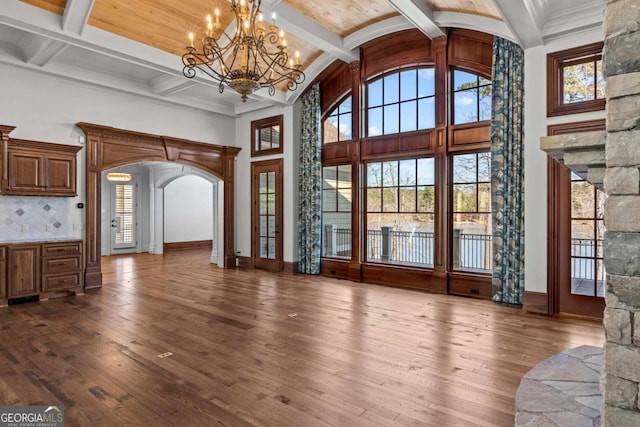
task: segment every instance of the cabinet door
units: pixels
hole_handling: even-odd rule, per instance
[[[45,191],[48,193],[61,193],[65,194],[76,195],[76,161],[75,156],[71,157],[67,156],[54,156],[48,155],[44,158],[45,164]]]
[[[27,245],[11,247],[9,249],[8,268],[9,266],[8,285],[9,297],[19,297],[30,296],[38,294],[40,286],[40,269],[39,265],[40,255],[40,245]]]
[[[32,192],[42,192],[45,185],[42,178],[43,168],[43,157],[39,155],[19,152],[9,152],[9,189],[12,190]]]

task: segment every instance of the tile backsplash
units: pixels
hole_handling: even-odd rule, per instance
[[[67,237],[72,235],[71,212],[71,198],[53,197],[13,196],[0,196],[0,240],[22,240],[57,237]]]

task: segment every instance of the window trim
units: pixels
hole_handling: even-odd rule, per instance
[[[256,157],[283,153],[283,115],[280,115],[252,121],[251,124],[251,157]],[[258,150],[256,148],[256,133],[262,129],[272,127],[275,126],[280,126],[279,139],[279,144],[277,148]]]
[[[604,98],[578,102],[570,104],[565,104],[564,99],[563,68],[568,65],[574,65],[596,61],[602,58],[604,42],[598,42],[594,43],[547,54],[547,117],[557,116],[587,112],[604,110],[606,105],[606,99]]]

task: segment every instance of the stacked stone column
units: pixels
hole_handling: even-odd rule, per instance
[[[607,110],[606,170],[604,180],[605,192],[609,195],[605,209],[605,268],[607,272],[606,309],[604,319],[606,337],[604,366],[601,381],[604,400],[603,426],[640,426],[640,186],[640,0],[607,0],[604,25],[605,35],[604,60],[604,73],[606,78]]]

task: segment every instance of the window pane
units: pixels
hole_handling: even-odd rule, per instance
[[[378,162],[372,163],[367,164],[367,187],[378,187],[382,186],[382,163]]]
[[[351,169],[351,165],[343,165],[338,167],[338,188],[351,188],[352,186]]]
[[[476,189],[476,184],[454,184],[453,189],[453,208],[454,212],[475,212],[478,210],[476,200],[477,200]]]
[[[478,186],[478,212],[491,212],[491,185],[487,183],[479,183]]]
[[[384,77],[384,104],[398,102],[399,92],[399,74],[396,73],[388,76]]]
[[[350,212],[352,203],[352,195],[351,188],[343,188],[338,190],[338,206],[337,210],[340,212]]]
[[[454,217],[452,246],[453,264],[453,269],[458,270],[489,272],[492,268],[492,237],[489,231],[489,225],[491,222],[491,214],[456,214]]]
[[[479,80],[479,86],[490,85],[492,84],[492,81],[484,78],[480,76],[478,76]]]
[[[434,186],[425,186],[423,187],[418,187],[418,205],[417,210],[420,212],[434,212],[435,208],[435,191]]]
[[[491,96],[492,86],[484,86],[479,89],[479,111],[480,115],[479,120],[491,120]]]
[[[259,130],[259,150],[266,150],[272,148],[271,141],[272,141],[271,132],[273,130],[269,127],[265,128],[263,128]]]
[[[409,100],[416,99],[417,91],[417,70],[408,70],[400,73],[400,101],[404,101]]]
[[[571,218],[594,218],[595,213],[594,210],[594,193],[593,188],[587,181],[573,181],[571,185],[572,209]]]
[[[368,95],[367,100],[369,108],[378,106],[382,105],[382,79],[379,79],[369,84],[368,85]]]
[[[564,102],[569,103],[580,102],[595,99],[595,93],[594,87],[595,79],[595,64],[592,62],[563,67],[564,81]]]
[[[478,153],[478,182],[491,182],[491,155],[488,151],[484,153]]]
[[[477,110],[478,104],[478,89],[470,89],[463,91],[454,93],[454,124],[463,124],[478,121],[478,114]]]
[[[606,194],[601,191],[597,189],[596,190],[596,218],[601,219],[605,218],[604,217],[604,211],[605,203],[607,196]]]
[[[434,96],[429,98],[425,98],[418,101],[418,129],[430,129],[435,127],[435,100]]]
[[[416,162],[415,158],[410,160],[403,160],[399,162],[399,185],[403,186],[412,185],[416,185]]]
[[[398,161],[392,161],[390,162],[383,162],[382,167],[383,175],[382,173],[383,181],[383,186],[387,187],[392,186],[398,186]]]
[[[352,131],[351,133],[352,126],[352,122],[351,113],[346,113],[339,116],[339,140],[343,141],[352,139]]]
[[[458,155],[454,156],[453,165],[453,183],[475,183],[477,175],[476,162],[476,154],[468,154],[464,155]]]
[[[330,211],[332,212],[337,211],[337,190],[323,190],[323,194],[322,207],[323,211]]]
[[[336,167],[330,166],[332,167],[323,167],[323,188],[326,189],[337,188],[336,171]]]
[[[596,63],[596,80],[597,88],[596,99],[605,99],[605,91],[606,83],[603,76],[602,67],[602,60],[598,60]]]
[[[435,95],[435,79],[434,68],[427,68],[418,70],[418,97],[422,97],[431,96]]]
[[[352,99],[350,95],[348,98],[347,98],[339,105],[338,110],[338,114],[351,113],[352,111],[352,104],[351,106]]]
[[[400,112],[401,122],[400,131],[403,132],[415,131],[417,128],[417,103],[415,100],[401,103],[401,107]]]
[[[435,181],[434,177],[435,175],[434,160],[433,158],[417,159],[417,185],[434,185]]]
[[[454,91],[466,89],[470,87],[474,87],[478,85],[478,79],[476,75],[462,71],[458,70],[454,70]]]
[[[399,132],[399,108],[398,104],[394,104],[390,105],[384,105],[384,134],[391,134]]]
[[[375,188],[373,189],[371,188],[367,190],[367,212],[382,212],[382,190],[379,188]]]
[[[373,108],[368,110],[368,136],[375,136],[382,135],[383,127],[382,111],[382,107]]]
[[[398,212],[398,189],[394,187],[395,188],[383,188],[383,212]]]
[[[329,143],[338,141],[338,121],[337,116],[330,116],[324,121],[323,132],[323,143]]]
[[[400,212],[416,212],[416,187],[411,187],[409,188],[400,188],[399,192],[400,202]]]

